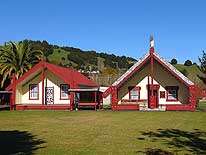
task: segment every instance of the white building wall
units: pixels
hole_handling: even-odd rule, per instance
[[[153,84],[159,84],[160,86],[159,90],[158,91],[158,95],[159,103],[157,104],[181,104],[181,102],[177,101],[171,101],[173,102],[166,101],[166,89],[162,86],[154,79],[153,80]],[[146,77],[135,86],[139,86],[141,87],[140,94],[140,99],[143,100],[147,100],[148,96],[147,88],[148,80],[148,76]],[[165,98],[160,98],[160,91],[165,91]],[[129,99],[129,90],[128,92],[122,99],[130,100]],[[151,85],[151,77],[149,77],[149,82]],[[117,103],[120,104],[121,104],[121,100]]]
[[[32,79],[29,81],[25,83],[18,86],[18,90],[22,93],[19,94],[21,94],[21,98],[20,103],[23,104],[41,104],[42,100],[42,95],[41,91],[42,89],[41,74],[39,75],[33,79]],[[39,94],[39,99],[37,100],[30,100],[29,97],[29,85],[31,84],[38,84]]]
[[[21,104],[42,104],[42,87],[41,74],[39,74],[39,75],[25,84],[21,85],[19,85],[17,90],[16,95],[18,102],[16,103]],[[66,84],[66,83],[51,72],[47,70],[45,71],[45,75],[44,84],[45,88],[48,87],[53,87],[54,91],[54,104],[70,104],[70,100],[69,99],[65,100],[66,99],[62,100],[60,98],[60,84]],[[30,100],[29,97],[29,85],[31,84],[38,84],[39,92],[39,99],[37,100]],[[43,90],[45,91],[45,89]],[[45,92],[44,93],[45,96]]]
[[[105,98],[103,98],[103,105],[111,105],[111,95],[109,95]]]

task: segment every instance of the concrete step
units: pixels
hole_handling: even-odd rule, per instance
[[[153,108],[155,109],[147,108],[141,108],[138,110],[143,111],[166,111],[166,108],[160,107],[162,108]]]

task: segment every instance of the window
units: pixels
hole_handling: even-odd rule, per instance
[[[60,99],[64,100],[65,99],[69,99],[69,85],[67,84],[61,84],[60,87]]]
[[[160,91],[160,98],[165,98],[165,91]]]
[[[140,87],[129,87],[129,100],[139,100],[140,98]]]
[[[29,85],[29,99],[32,100],[38,100],[39,98],[39,89],[37,84],[33,84]]]
[[[168,86],[166,87],[167,91],[167,101],[178,101],[178,87],[176,86]]]

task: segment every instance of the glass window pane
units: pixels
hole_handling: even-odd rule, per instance
[[[138,100],[139,98],[139,94],[138,90],[131,90],[130,92],[130,96],[131,100]]]
[[[69,85],[65,84],[66,85],[61,85],[61,98],[68,98],[69,96]]]

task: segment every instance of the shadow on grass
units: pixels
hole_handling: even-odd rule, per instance
[[[141,152],[147,155],[174,155],[184,152],[184,154],[197,154],[199,155],[206,154],[206,132],[198,129],[196,129],[192,131],[184,131],[177,129],[159,129],[155,132],[152,131],[148,132],[142,132],[142,137],[136,138],[140,141],[142,141],[148,139],[152,141],[152,143],[157,143],[166,145],[168,148],[168,150],[165,150],[158,148],[145,148],[145,151],[139,151],[137,152]],[[169,150],[173,150],[171,151],[167,151]]]
[[[44,147],[41,147],[37,146],[46,142],[40,139],[36,139],[35,136],[28,132],[24,131],[21,131],[15,130],[13,131],[0,131],[0,154],[5,155],[17,154],[26,155],[30,155],[34,153],[32,152],[38,149],[42,148]]]

